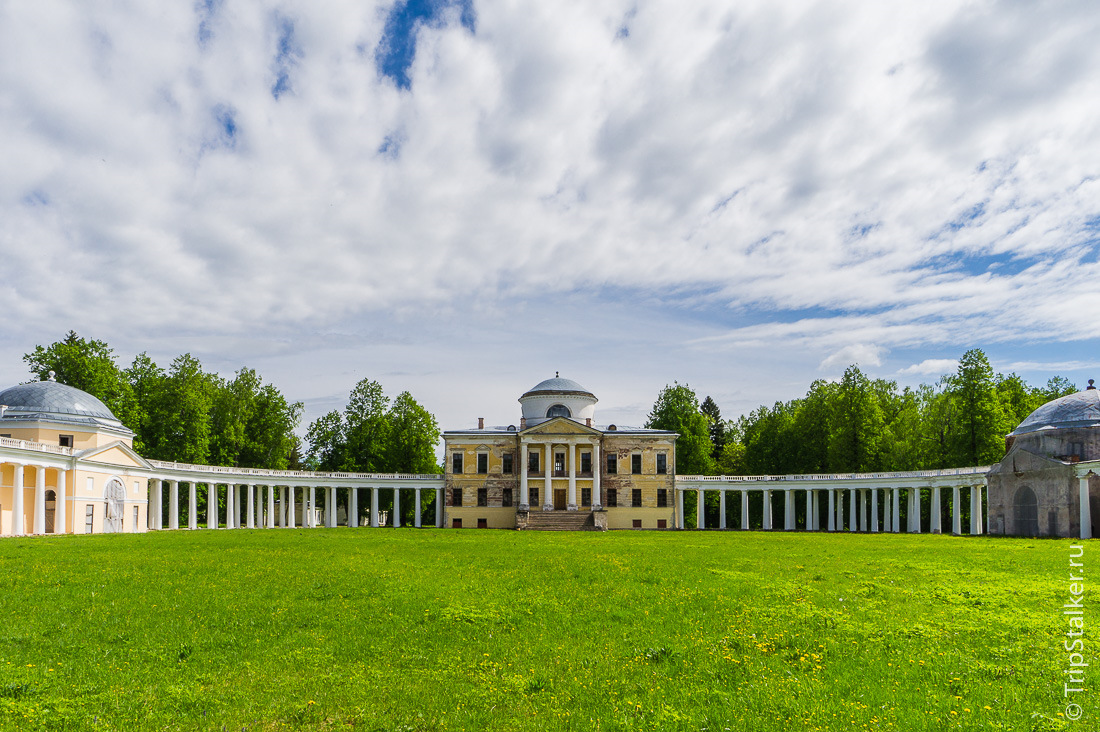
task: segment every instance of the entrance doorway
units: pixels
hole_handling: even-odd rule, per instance
[[[554,510],[566,510],[567,491],[564,489],[554,489]]]
[[[52,490],[45,491],[45,510],[44,514],[45,524],[45,533],[50,534],[55,532],[54,524],[55,520],[56,500],[56,493]]]

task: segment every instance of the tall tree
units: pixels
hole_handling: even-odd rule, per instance
[[[950,441],[949,459],[953,467],[990,464],[1000,459],[1004,452],[1004,434],[1010,430],[995,389],[994,373],[983,351],[979,349],[970,349],[960,359],[957,371],[950,382],[949,393],[958,406],[958,427]]]
[[[385,452],[385,464],[387,471],[426,474],[442,472],[435,456],[435,447],[441,435],[435,417],[418,403],[407,390],[395,398],[387,414],[389,425],[388,440]]]
[[[710,437],[709,420],[700,410],[699,403],[693,390],[687,385],[680,385],[675,381],[673,386],[666,386],[659,394],[646,423],[647,428],[674,431],[680,435],[676,443],[675,460],[677,474],[713,474],[714,464],[711,455],[713,448]]]
[[[839,472],[866,472],[879,469],[879,447],[884,421],[882,410],[875,392],[870,381],[855,364],[847,368],[840,383],[832,416],[829,444],[829,462],[831,470]]]
[[[707,417],[709,424],[709,432],[713,448],[711,456],[716,461],[722,452],[727,440],[727,425],[722,419],[720,410],[717,403],[708,395],[703,401],[699,410]]]

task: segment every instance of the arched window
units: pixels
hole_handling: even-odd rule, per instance
[[[562,417],[571,418],[571,411],[565,406],[561,404],[555,404],[548,409],[546,415],[547,418]]]
[[[1035,536],[1039,535],[1037,498],[1033,490],[1027,486],[1022,486],[1016,491],[1013,504],[1015,529],[1015,536]]]

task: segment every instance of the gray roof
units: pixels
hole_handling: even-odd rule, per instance
[[[556,377],[544,380],[528,391],[523,396],[532,395],[538,393],[562,393],[594,396],[591,392],[573,380],[556,376]]]
[[[1089,389],[1059,398],[1045,404],[1034,411],[1010,434],[1014,436],[1044,429],[1100,426],[1100,389]]]
[[[118,424],[118,417],[114,416],[106,405],[90,394],[54,381],[36,381],[29,384],[22,384],[0,391],[0,404],[9,407],[5,416],[12,417],[30,414],[62,415],[72,417],[90,417],[94,419],[106,419]]]

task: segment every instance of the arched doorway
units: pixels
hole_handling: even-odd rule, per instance
[[[1038,519],[1038,506],[1035,492],[1028,486],[1021,486],[1016,492],[1013,504],[1014,510],[1015,536],[1037,536],[1039,532]]]
[[[104,490],[105,510],[105,517],[103,527],[104,533],[119,533],[123,531],[125,491],[125,485],[117,478],[112,478],[107,483]]]
[[[55,532],[56,492],[48,489],[45,493],[45,510],[44,514],[45,528],[45,533],[50,534]]]

